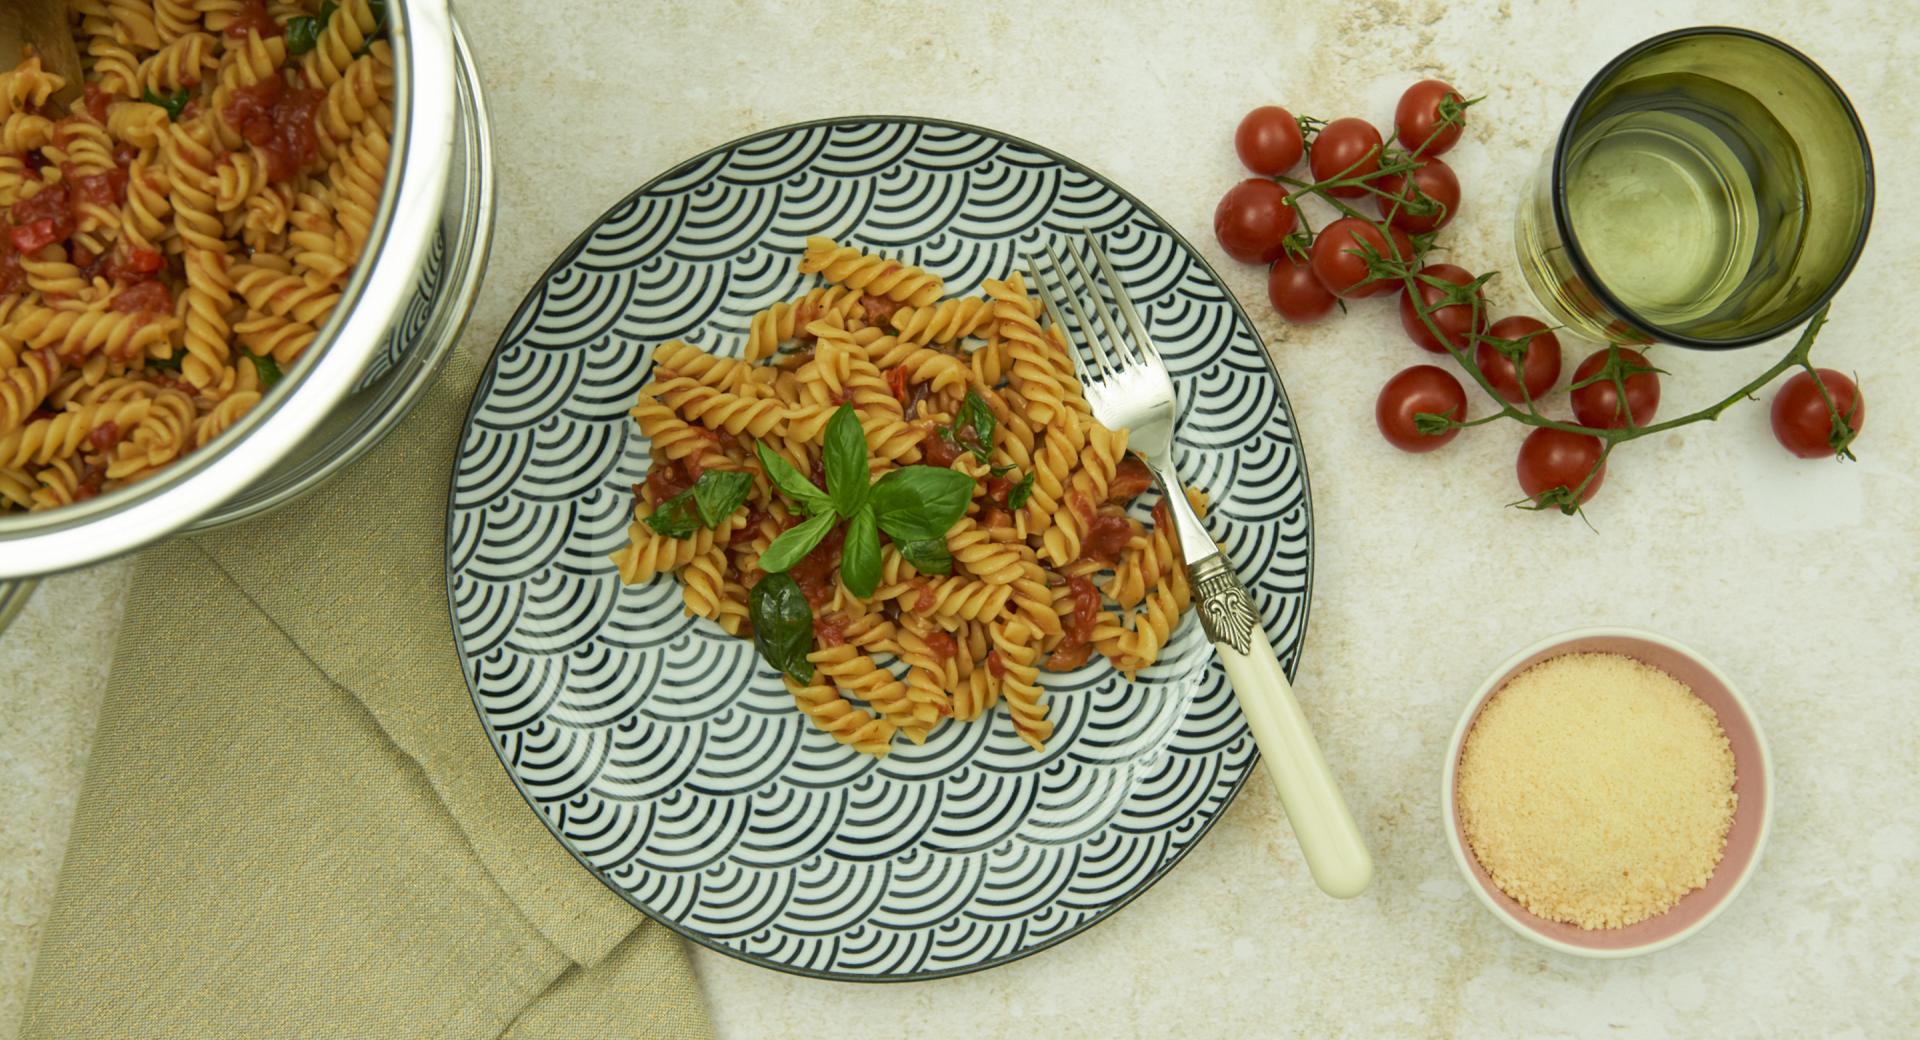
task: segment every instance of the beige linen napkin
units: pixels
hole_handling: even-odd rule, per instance
[[[387,441],[317,493],[262,520],[166,543],[140,558],[66,858],[28,999],[23,1038],[545,1038],[704,1037],[712,1034],[679,938],[638,914],[578,865],[553,839],[509,782],[477,721],[452,647],[443,573],[444,512],[451,461],[479,363],[459,356],[420,406]]]

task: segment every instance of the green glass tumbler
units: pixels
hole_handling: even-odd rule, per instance
[[[1806,320],[1840,288],[1865,246],[1873,205],[1873,167],[1866,135],[1850,102],[1830,77],[1809,59],[1776,39],[1742,29],[1698,26],[1644,40],[1606,65],[1582,91],[1516,216],[1516,242],[1521,269],[1539,303],[1580,336],[1621,343],[1661,342],[1702,349],[1733,348],[1774,338]]]

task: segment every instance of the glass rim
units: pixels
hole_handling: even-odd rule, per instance
[[[1575,273],[1606,309],[1648,340],[1687,348],[1712,350],[1733,349],[1773,339],[1808,320],[1831,300],[1850,275],[1864,249],[1872,223],[1875,191],[1874,167],[1869,142],[1862,123],[1848,95],[1824,69],[1805,54],[1775,37],[1739,27],[1709,25],[1675,29],[1647,38],[1621,52],[1594,74],[1574,99],[1554,146],[1552,164],[1553,219]],[[1724,36],[1742,38],[1775,48],[1805,66],[1835,97],[1854,134],[1863,162],[1863,213],[1847,256],[1829,283],[1803,308],[1787,318],[1750,333],[1727,339],[1705,339],[1679,334],[1640,317],[1605,286],[1585,257],[1570,221],[1565,174],[1577,121],[1591,100],[1621,68],[1655,48],[1674,41],[1697,36]]]

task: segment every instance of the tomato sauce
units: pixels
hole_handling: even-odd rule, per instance
[[[844,616],[838,613],[830,613],[817,616],[812,623],[816,639],[821,647],[832,647],[842,645],[847,641],[845,632],[846,620]]]
[[[87,439],[89,444],[96,450],[104,451],[114,446],[120,440],[121,432],[117,423],[110,420],[95,428],[91,431]]]
[[[924,613],[932,609],[937,601],[931,585],[924,582],[916,582],[919,592],[912,609],[917,613]]]
[[[845,534],[845,524],[836,524],[809,553],[789,568],[788,573],[799,586],[811,605],[818,606],[832,597],[836,573],[839,569]]]
[[[867,322],[872,325],[885,326],[901,305],[887,298],[868,294],[861,297],[860,303],[865,311]]]
[[[1115,562],[1132,537],[1132,527],[1124,516],[1099,515],[1093,518],[1089,523],[1083,539],[1082,557],[1110,563]]]
[[[664,502],[692,486],[696,478],[688,474],[682,461],[655,462],[649,471],[646,484],[658,502]]]
[[[144,281],[123,290],[114,297],[112,306],[115,311],[125,313],[155,315],[170,313],[173,308],[173,300],[165,286],[155,281]]]
[[[922,441],[922,450],[924,462],[928,465],[938,468],[948,468],[961,455],[963,450],[959,444],[942,429],[928,430]]]
[[[1116,474],[1109,486],[1108,501],[1118,503],[1128,502],[1150,486],[1152,479],[1150,472],[1142,462],[1130,455],[1122,459],[1116,469]]]
[[[1101,594],[1088,578],[1080,575],[1068,579],[1067,585],[1073,606],[1073,611],[1064,630],[1062,641],[1049,656],[1045,666],[1049,671],[1068,671],[1084,665],[1090,656],[1093,630],[1101,605]]]
[[[997,679],[1004,679],[1006,672],[1006,667],[997,648],[988,654],[986,658],[986,666],[990,675]]]
[[[109,106],[112,100],[112,96],[103,91],[97,82],[88,82],[85,87],[84,105],[94,121],[103,125],[107,122]]]
[[[952,636],[944,632],[936,631],[926,636],[924,640],[932,654],[942,662],[951,660],[958,654],[958,647]]]
[[[233,19],[224,30],[225,36],[245,40],[251,33],[257,33],[263,38],[282,35],[284,30],[273,18],[269,12],[265,0],[245,0],[239,11],[234,14]]]
[[[242,136],[266,154],[269,180],[276,183],[289,182],[314,161],[317,154],[315,116],[325,97],[323,90],[291,89],[279,77],[269,77],[254,85],[235,88],[221,113],[229,123],[239,129]]]

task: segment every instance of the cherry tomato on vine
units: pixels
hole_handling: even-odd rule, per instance
[[[1470,284],[1475,276],[1457,265],[1443,263],[1424,266],[1415,276],[1415,288],[1423,305],[1430,309],[1429,317],[1456,349],[1466,349],[1469,333],[1475,330],[1476,307],[1471,303],[1453,303],[1440,305],[1447,291],[1428,283],[1424,279],[1430,277],[1461,286]],[[1432,333],[1422,321],[1413,294],[1402,295],[1399,304],[1400,319],[1404,330],[1412,341],[1427,351],[1444,354],[1448,352],[1446,345]],[[1472,295],[1478,301],[1478,325],[1484,329],[1486,310],[1484,298],[1476,289]]]
[[[1520,365],[1527,398],[1537,400],[1558,382],[1562,366],[1562,349],[1556,337],[1539,320],[1525,316],[1512,316],[1493,323],[1485,332],[1492,339],[1523,341],[1527,344]],[[1520,379],[1515,378],[1515,365],[1491,345],[1483,342],[1476,349],[1474,360],[1496,393],[1507,402],[1518,404],[1523,400]]]
[[[1409,232],[1420,233],[1434,231],[1449,224],[1458,212],[1461,200],[1461,189],[1457,177],[1448,165],[1439,159],[1423,157],[1415,160],[1417,164],[1410,174],[1395,174],[1381,177],[1376,185],[1397,201],[1391,203],[1381,199],[1383,211],[1391,224]],[[1409,180],[1417,194],[1407,189]]]
[[[1412,453],[1430,452],[1443,446],[1456,437],[1461,430],[1453,428],[1437,434],[1426,434],[1419,431],[1415,417],[1422,413],[1446,416],[1456,421],[1464,420],[1467,408],[1466,393],[1460,382],[1450,373],[1434,365],[1418,365],[1406,369],[1392,377],[1383,388],[1376,402],[1376,422],[1386,440],[1400,450]]]
[[[1463,110],[1453,124],[1442,127],[1443,119],[1441,109],[1443,99],[1452,99],[1449,107],[1462,106],[1465,99],[1450,85],[1435,78],[1414,83],[1401,97],[1396,107],[1394,123],[1399,144],[1413,153],[1428,156],[1437,156],[1449,150],[1457,141],[1462,131],[1464,120]]]
[[[1366,259],[1367,250],[1386,260],[1409,260],[1414,256],[1410,238],[1400,229],[1383,229],[1370,221],[1347,217],[1330,222],[1315,239],[1311,251],[1311,266],[1315,275],[1328,291],[1344,299],[1355,299],[1390,294],[1403,286],[1398,277],[1373,278]]]
[[[1617,428],[1626,426],[1629,414],[1635,426],[1645,425],[1652,421],[1660,401],[1660,386],[1658,375],[1650,370],[1626,376],[1624,380],[1627,400],[1625,413],[1620,407],[1618,389],[1611,379],[1600,379],[1582,387],[1578,384],[1599,372],[1607,361],[1608,350],[1603,348],[1585,358],[1575,370],[1570,398],[1574,415],[1580,424],[1596,428]],[[1652,368],[1645,356],[1629,348],[1617,347],[1618,355],[1633,367]]]
[[[1378,130],[1365,121],[1354,117],[1345,117],[1329,122],[1320,129],[1309,150],[1309,163],[1313,178],[1318,181],[1347,177],[1361,177],[1378,171],[1384,142]],[[1347,185],[1327,189],[1329,194],[1345,198],[1357,198],[1369,193],[1363,185]]]
[[[1819,392],[1823,385],[1833,404],[1855,435],[1862,429],[1866,412],[1864,401],[1853,381],[1841,372],[1819,368],[1819,383],[1806,371],[1799,372],[1785,382],[1774,398],[1770,413],[1772,432],[1781,445],[1796,456],[1803,458],[1833,457],[1836,453],[1836,436],[1846,436],[1834,428],[1832,412]]]
[[[1545,494],[1556,488],[1563,488],[1570,492],[1579,489],[1578,503],[1585,503],[1596,493],[1604,480],[1605,469],[1601,462],[1603,445],[1598,437],[1541,427],[1533,430],[1523,442],[1516,462],[1516,476],[1525,496],[1537,502]]]
[[[1214,222],[1216,236],[1222,247],[1234,259],[1250,263],[1271,263],[1284,253],[1283,241],[1297,224],[1298,214],[1286,201],[1287,192],[1273,181],[1260,178],[1248,178],[1231,188],[1216,207]]]
[[[1243,117],[1235,132],[1235,149],[1244,166],[1253,173],[1270,176],[1286,173],[1298,164],[1304,153],[1304,139],[1298,123],[1292,114],[1282,107],[1270,105],[1256,108]]]
[[[1310,262],[1288,254],[1275,262],[1269,272],[1268,285],[1269,300],[1280,315],[1290,323],[1301,324],[1319,321],[1335,309],[1337,298],[1323,286],[1313,271]]]

